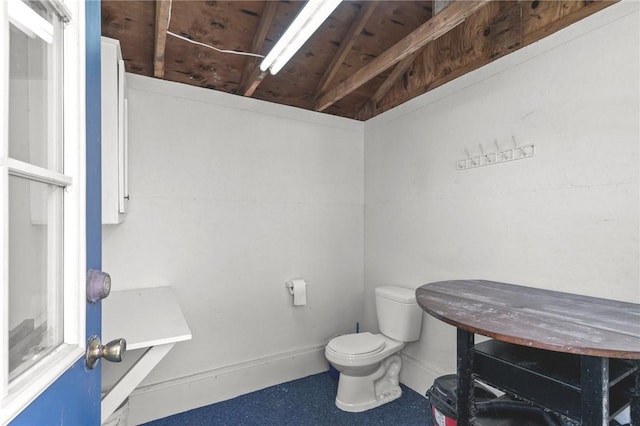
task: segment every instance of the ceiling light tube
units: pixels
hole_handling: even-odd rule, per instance
[[[273,48],[260,64],[260,68],[263,72],[269,70],[272,75],[276,74],[302,46],[333,11],[342,0],[309,0]]]

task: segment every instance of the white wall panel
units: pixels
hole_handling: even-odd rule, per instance
[[[640,303],[639,205],[640,87],[639,4],[624,1],[540,41],[365,123],[365,323],[374,326],[373,288],[386,283],[415,287],[437,280],[480,278]],[[427,371],[420,382],[409,374],[402,377],[423,393],[430,384],[434,374],[455,371],[455,329],[425,315],[425,325],[420,342],[408,345],[405,352]],[[486,152],[497,150],[493,140],[506,149],[513,145],[512,136],[521,144],[535,144],[537,153],[533,158],[460,171],[455,163],[465,157],[465,147],[471,155],[480,154],[479,143]]]
[[[114,290],[153,286],[170,285],[175,289],[194,339],[176,346],[141,386],[149,386],[247,362],[322,346],[334,334],[353,331],[363,311],[363,123],[191,87],[129,75],[129,112],[130,198],[128,218],[122,225],[104,227],[104,269],[111,274]],[[308,306],[294,307],[284,281],[300,276],[308,281]],[[253,374],[256,384],[265,382]],[[251,382],[240,388],[251,388]]]

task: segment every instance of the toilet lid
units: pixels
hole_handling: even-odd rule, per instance
[[[347,355],[361,355],[372,354],[381,351],[384,347],[384,341],[380,336],[374,335],[368,332],[363,332],[365,333],[352,334],[340,336],[333,339],[329,342],[328,347],[335,352]]]

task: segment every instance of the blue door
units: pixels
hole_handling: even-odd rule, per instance
[[[101,29],[100,2],[96,0],[88,0],[85,7],[86,17],[86,109],[87,149],[86,166],[87,188],[86,201],[87,205],[86,220],[86,257],[88,269],[101,269],[101,188],[100,109],[100,37]],[[44,426],[48,425],[83,426],[100,424],[100,394],[101,374],[100,363],[92,370],[86,370],[84,359],[81,359],[12,421],[10,425]],[[87,304],[86,323],[86,336],[101,335],[101,306],[99,302],[95,304]]]

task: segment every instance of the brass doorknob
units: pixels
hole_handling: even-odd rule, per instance
[[[101,345],[100,338],[95,335],[90,338],[88,343],[85,357],[86,361],[86,365],[88,369],[93,369],[101,357],[108,361],[115,362],[123,361],[126,350],[126,340],[122,338],[113,340],[105,345]]]

